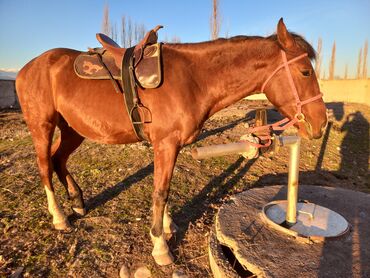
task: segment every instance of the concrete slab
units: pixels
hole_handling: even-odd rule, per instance
[[[286,198],[286,186],[273,186],[252,189],[236,195],[232,197],[231,201],[221,207],[216,217],[215,227],[218,244],[212,246],[224,245],[230,248],[238,261],[247,269],[259,277],[370,277],[370,195],[345,189],[304,185],[300,185],[299,198],[331,209],[342,215],[351,224],[351,231],[344,236],[337,239],[326,240],[323,242],[310,244],[301,242],[290,236],[269,227],[263,219],[261,212],[264,205],[275,200],[282,200]]]

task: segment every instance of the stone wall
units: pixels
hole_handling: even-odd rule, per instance
[[[0,108],[19,108],[18,98],[17,97],[15,87],[15,80],[0,80]]]
[[[320,87],[324,95],[324,102],[344,102],[359,103],[366,104],[370,106],[370,79],[365,80],[319,80]],[[248,97],[247,99],[266,99],[265,94],[259,94]]]
[[[366,104],[370,106],[370,79],[365,80],[321,80],[319,83],[320,87],[324,94],[324,98],[325,102],[346,102]]]

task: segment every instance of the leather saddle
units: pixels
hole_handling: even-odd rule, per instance
[[[126,48],[122,48],[113,40],[104,34],[99,33],[95,35],[103,48],[90,48],[89,51],[81,54],[75,59],[74,64],[75,73],[80,77],[86,79],[108,79],[113,78],[117,80],[122,80],[122,62],[127,50]],[[157,42],[158,38],[157,31],[164,26],[159,25],[145,34],[144,38],[133,48],[134,68],[135,77],[139,84],[144,88],[156,88],[160,85],[162,80],[161,67],[161,44]]]

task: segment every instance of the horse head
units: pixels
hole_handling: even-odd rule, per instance
[[[276,68],[265,81],[261,90],[275,107],[292,122],[302,137],[312,139],[316,139],[321,137],[327,124],[326,108],[322,98],[317,78],[311,63],[311,59],[315,59],[315,52],[312,47],[301,37],[297,35],[289,33],[282,19],[280,19],[277,28],[276,42],[280,50],[280,54],[278,59],[276,59]]]

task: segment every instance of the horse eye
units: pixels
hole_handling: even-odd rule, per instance
[[[302,70],[301,72],[303,76],[308,77],[312,75],[312,70],[310,69],[306,69],[308,70]]]

